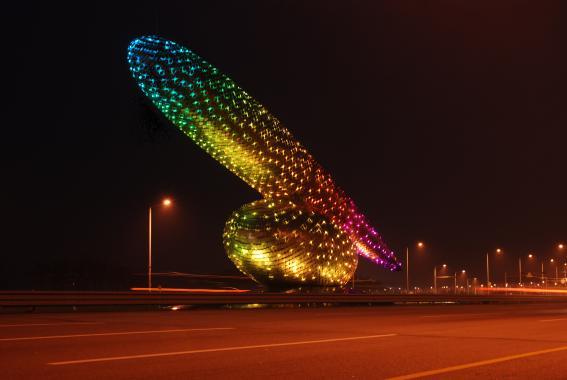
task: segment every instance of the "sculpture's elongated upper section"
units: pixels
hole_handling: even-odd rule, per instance
[[[252,97],[216,68],[188,49],[176,43],[157,37],[149,36],[136,39],[128,47],[128,60],[132,74],[141,89],[166,116],[171,121],[204,150],[257,191],[266,199],[292,199],[309,210],[326,218],[350,237],[359,254],[391,270],[398,270],[401,265],[351,199],[335,185],[330,176],[280,122]]]

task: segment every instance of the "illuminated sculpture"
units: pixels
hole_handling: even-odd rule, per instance
[[[260,193],[264,199],[247,204],[232,214],[226,225],[223,240],[228,256],[241,271],[258,282],[272,287],[289,287],[305,285],[325,286],[344,285],[353,275],[358,262],[357,254],[391,270],[399,270],[401,265],[350,198],[334,184],[330,176],[280,122],[261,105],[216,68],[188,49],[176,43],[152,36],[135,39],[128,48],[128,61],[132,75],[145,95],[184,133],[214,158]]]

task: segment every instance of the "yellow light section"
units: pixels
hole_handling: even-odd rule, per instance
[[[194,118],[199,126],[199,132],[202,136],[202,139],[198,139],[197,143],[217,160],[228,168],[233,171],[250,185],[255,188],[256,182],[261,178],[271,174],[267,164],[260,154],[256,154],[257,150],[252,150],[245,144],[241,144],[231,133],[230,129],[226,128],[220,128],[214,123],[203,118],[193,115]]]

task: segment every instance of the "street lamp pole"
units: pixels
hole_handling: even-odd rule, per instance
[[[409,259],[409,246],[407,246],[406,249],[406,291],[408,295],[410,291],[410,283],[409,266],[410,268]],[[422,242],[418,242],[417,244],[417,248],[422,248],[424,247],[424,243]]]
[[[519,281],[518,285],[521,286],[522,282],[522,265],[521,258],[520,256],[518,261],[519,267]]]
[[[487,287],[490,287],[490,280],[489,263],[489,253],[486,253],[486,273],[487,283]]]
[[[152,290],[152,206],[149,206],[148,209],[148,271],[147,275],[148,287],[148,291],[151,292]],[[172,202],[170,198],[164,198],[162,202],[161,202],[164,207],[168,207],[171,206]]]
[[[151,293],[152,283],[152,208],[150,205],[148,215],[148,270],[148,289]]]
[[[457,294],[457,272],[454,272],[454,293]]]
[[[434,291],[436,295],[437,293],[437,269],[435,265],[434,267],[433,275],[434,285]]]
[[[409,247],[406,247],[406,293],[409,294]]]

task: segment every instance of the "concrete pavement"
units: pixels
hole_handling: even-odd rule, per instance
[[[30,314],[0,314],[0,377],[7,379],[41,378],[46,379],[169,379],[208,378],[212,379],[295,378],[337,379],[356,378],[431,378],[464,379],[475,378],[516,379],[537,377],[541,379],[567,379],[567,304],[527,304],[523,305],[473,305],[399,306],[229,310],[225,309],[172,311]]]

